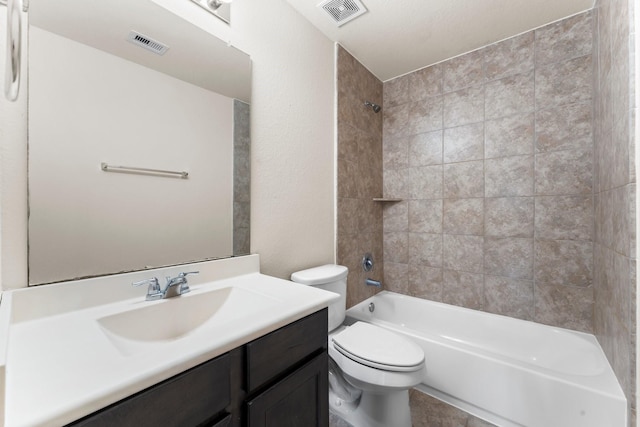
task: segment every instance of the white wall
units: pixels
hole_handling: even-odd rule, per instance
[[[233,4],[231,42],[251,56],[253,64],[252,125],[252,190],[251,251],[261,255],[262,272],[286,279],[294,270],[335,261],[334,173],[334,52],[332,43],[282,0],[238,0]],[[26,93],[23,89],[20,104],[10,104],[0,99],[0,158],[2,170],[1,205],[1,249],[2,285],[5,289],[27,286],[26,183]],[[4,31],[0,31],[0,70],[4,70],[4,60],[6,45]],[[6,8],[0,6],[0,22],[6,22]]]
[[[186,262],[232,255],[233,232],[233,103],[232,99],[99,50],[32,26],[29,35],[29,186],[30,211],[29,226],[29,282],[36,284]],[[100,169],[101,162],[117,165],[189,172],[189,179],[134,174],[106,173]]]
[[[334,178],[334,44],[282,0],[236,0],[232,9],[232,44],[249,54],[253,62],[253,78],[251,112],[252,140],[251,251],[261,255],[262,272],[287,279],[296,270],[335,261]]]

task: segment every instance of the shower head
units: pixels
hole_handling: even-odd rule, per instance
[[[381,106],[377,104],[373,103],[372,103],[369,101],[365,101],[364,104],[367,107],[371,107],[374,112],[377,113],[381,111]]]

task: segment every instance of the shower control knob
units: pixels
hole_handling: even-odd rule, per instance
[[[373,258],[371,253],[366,253],[362,259],[362,263],[363,271],[368,272],[372,271],[374,266]]]

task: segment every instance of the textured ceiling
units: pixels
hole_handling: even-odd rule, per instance
[[[289,4],[332,40],[341,44],[381,80],[385,81],[410,72],[566,17],[592,8],[595,0],[374,0],[362,0],[369,12],[338,28],[328,14],[316,6],[322,0],[287,0]]]

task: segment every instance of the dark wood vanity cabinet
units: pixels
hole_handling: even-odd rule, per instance
[[[69,425],[75,427],[140,427],[151,426],[174,427],[314,427],[328,427],[328,401],[327,310],[324,309],[279,329],[238,348],[140,392]]]
[[[329,409],[328,402],[327,310],[323,310],[246,344],[247,375],[246,382],[249,395],[246,400],[246,425],[253,427],[277,427],[328,426]]]

